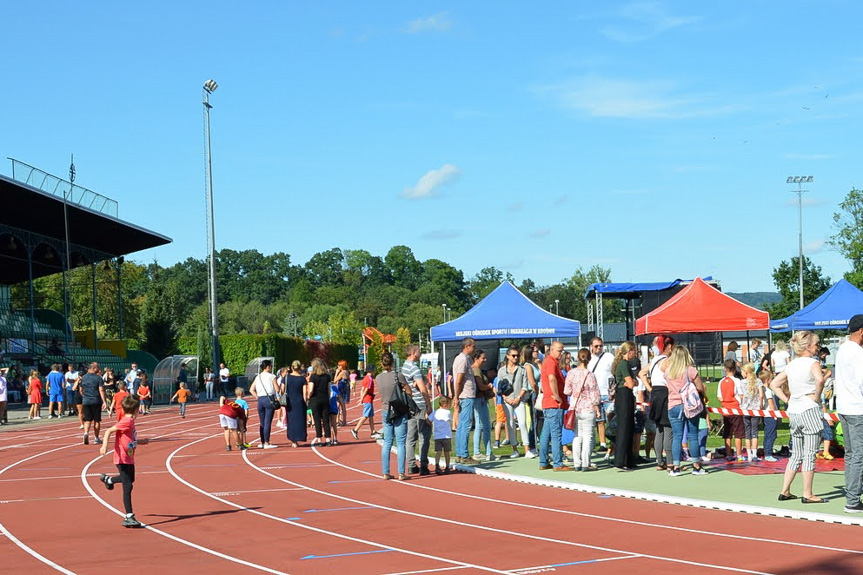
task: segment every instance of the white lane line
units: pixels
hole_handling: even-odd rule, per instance
[[[636,556],[715,569],[749,573],[760,575],[765,575],[764,572],[755,571],[660,556],[651,555],[563,540],[541,536],[504,530],[483,525],[473,524],[392,508],[362,501],[362,504],[392,511],[398,513],[425,518],[430,520],[463,526],[472,527],[479,530],[510,534],[519,537],[603,551],[625,555]],[[374,475],[369,472],[351,467],[340,463],[325,456],[316,447],[312,447],[313,451],[322,459],[342,467],[367,475]],[[307,486],[303,486],[308,490],[346,501],[355,502],[359,501],[350,498],[317,490]],[[287,484],[300,485],[263,470],[247,460],[248,464],[261,472]],[[410,482],[397,482],[397,484],[410,485]]]
[[[21,503],[39,502],[48,501],[72,500],[79,499],[89,499],[89,496],[68,496],[64,497],[39,498],[25,499],[0,500],[0,504]]]
[[[511,507],[520,507],[532,510],[539,510],[554,513],[646,527],[650,527],[722,538],[759,542],[796,547],[831,551],[854,554],[863,554],[863,551],[836,547],[751,536],[730,534],[664,524],[653,523],[614,517],[610,517],[581,512],[544,507],[539,505],[529,504],[474,495],[458,491],[447,490],[411,482],[406,483],[402,482],[402,486],[431,491],[447,495],[457,495],[461,497],[499,504]],[[378,475],[361,469],[352,467],[330,459],[318,452],[321,458],[334,463],[339,466],[361,474],[378,477]],[[504,480],[519,481],[511,478],[511,474],[488,471],[480,475]],[[543,483],[523,482],[540,487],[546,487]]]
[[[509,571],[504,571],[466,562],[448,559],[375,542],[365,538],[357,538],[308,525],[304,525],[290,520],[268,514],[257,510],[248,508],[223,498],[215,496],[185,480],[173,471],[171,460],[175,454],[186,447],[189,447],[203,440],[201,439],[181,447],[171,454],[166,461],[166,466],[176,479],[191,489],[231,507],[282,523],[346,540],[379,548],[424,558],[439,562],[448,563],[464,567],[469,567],[484,571],[509,575]],[[244,460],[251,465],[247,457],[247,451],[242,451]],[[308,490],[305,486],[294,484],[295,486]],[[261,472],[270,476],[265,470]],[[222,434],[218,434],[211,437],[216,437]]]
[[[412,575],[419,574],[441,572],[467,568],[462,566],[453,566],[451,567],[447,567],[441,568],[420,570],[410,571],[406,571],[383,574],[381,575]]]
[[[234,557],[180,538],[162,530],[143,523],[143,528],[179,543],[229,561],[269,573],[280,575],[287,575],[286,573]],[[100,459],[98,456],[85,466],[82,471],[81,480],[84,486],[93,498],[118,516],[125,517],[125,513],[115,508],[97,495],[90,485],[86,478],[86,472],[94,463]]]

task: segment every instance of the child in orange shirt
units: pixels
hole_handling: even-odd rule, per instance
[[[116,413],[117,421],[120,421],[124,415],[124,410],[122,406],[122,400],[130,395],[126,390],[126,386],[125,382],[121,381],[118,384],[118,391],[113,394],[113,409]]]
[[[717,394],[723,408],[730,409],[740,409],[740,401],[743,395],[743,383],[735,377],[737,365],[734,360],[729,359],[724,362],[725,377],[720,381]],[[735,459],[733,452],[737,454],[737,460],[741,462],[745,461],[742,454],[742,442],[745,434],[743,415],[723,415],[723,437],[725,441],[726,455],[726,460],[731,462]],[[734,440],[736,451],[731,451],[732,437]]]
[[[135,465],[134,456],[137,446],[145,444],[148,440],[137,440],[135,421],[141,403],[137,396],[127,394],[122,403],[123,418],[119,422],[104,433],[100,450],[101,455],[106,455],[108,443],[113,434],[115,437],[113,455],[113,460],[120,474],[112,477],[104,473],[100,474],[100,480],[108,490],[113,490],[116,483],[121,483],[123,487],[123,500],[125,511],[125,516],[122,526],[129,528],[139,528],[143,526],[135,517],[132,506],[131,494],[135,477]]]
[[[140,374],[140,382],[137,394],[141,402],[141,414],[145,415],[150,413],[150,408],[152,401],[151,391],[148,384],[148,376],[145,374]]]
[[[186,404],[191,394],[191,392],[187,389],[185,383],[181,382],[178,390],[172,397],[169,402],[170,403],[176,399],[178,401],[180,408],[180,414],[181,418],[185,419],[185,414]]]

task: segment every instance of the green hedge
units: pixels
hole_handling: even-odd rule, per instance
[[[343,359],[347,361],[349,366],[356,367],[359,359],[357,347],[352,345],[336,344],[301,339],[280,334],[233,334],[219,337],[224,362],[233,372],[243,368],[256,357],[274,356],[276,367],[289,366],[293,360],[298,360],[307,366],[315,356],[322,359],[330,366]],[[199,355],[199,342],[197,337],[181,337],[178,342],[179,353],[185,355]],[[210,366],[209,345],[206,350],[202,350],[201,367]]]

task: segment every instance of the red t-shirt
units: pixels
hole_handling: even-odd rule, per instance
[[[137,445],[137,437],[134,417],[124,417],[116,424],[116,428],[113,460],[115,464],[134,464],[134,455]]]
[[[373,379],[370,374],[364,378],[362,386],[363,386],[363,394],[362,403],[372,403],[374,399],[375,388],[374,377]]]
[[[228,417],[233,418],[240,418],[244,411],[242,407],[232,400],[227,400],[220,406],[219,413]]]
[[[542,409],[551,409],[555,408],[568,409],[568,399],[564,393],[565,379],[559,367],[558,361],[548,354],[543,361],[541,369],[541,383],[543,395]],[[555,402],[553,393],[549,383],[549,375],[555,375],[558,389],[558,395],[563,402],[559,405]]]
[[[150,390],[148,386],[144,385],[140,385],[138,388],[138,395],[141,400],[149,399],[150,395]]]
[[[113,399],[114,406],[116,413],[118,422],[122,419],[125,413],[122,407],[122,400],[126,397],[130,395],[127,391],[121,391],[114,394]]]
[[[719,385],[720,389],[720,394],[722,398],[721,405],[723,408],[732,409],[739,409],[740,407],[739,403],[736,397],[735,380],[727,376],[722,379]]]

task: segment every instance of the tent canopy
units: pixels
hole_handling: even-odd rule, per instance
[[[431,336],[434,341],[456,341],[468,336],[477,339],[519,339],[577,337],[581,334],[579,321],[567,319],[543,310],[518,290],[512,283],[505,281],[466,313],[455,319],[431,328]]]
[[[641,293],[653,291],[662,291],[673,288],[683,283],[688,283],[688,280],[677,279],[669,282],[646,282],[634,283],[628,282],[606,283],[594,283],[589,285],[585,293],[586,298],[590,297],[598,293],[607,294],[613,297],[624,298],[635,298],[640,297]],[[703,281],[712,281],[712,276],[706,276]]]
[[[849,320],[853,315],[863,312],[863,292],[844,279],[842,279],[805,307],[787,318],[771,321],[770,328],[772,332],[784,332],[796,330],[846,329]]]
[[[656,333],[687,333],[758,330],[769,329],[769,314],[740,302],[709,285],[700,278],[696,278],[692,283],[658,308],[636,320],[636,335]]]

